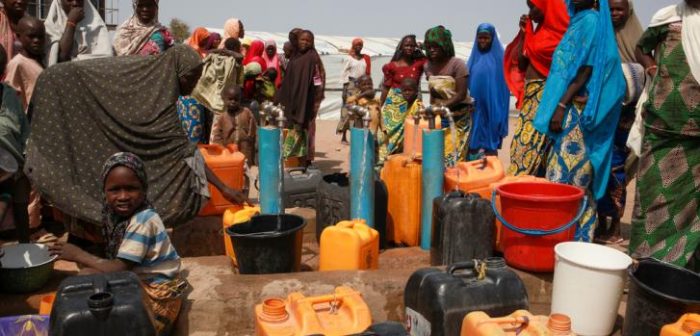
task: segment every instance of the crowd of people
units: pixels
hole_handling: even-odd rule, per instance
[[[30,232],[49,218],[61,219],[69,234],[68,241],[55,243],[50,250],[64,259],[79,262],[88,273],[131,269],[141,276],[162,327],[167,332],[176,317],[185,283],[179,276],[179,259],[164,229],[195,217],[209,195],[208,181],[235,203],[245,202],[245,191],[228,188],[209,170],[196,148],[198,144],[237,145],[251,166],[257,162],[256,132],[261,102],[270,101],[284,106],[287,123],[283,154],[308,166],[314,161],[316,120],[324,94],[327,74],[310,30],[294,28],[279,54],[276,42],[247,39],[241,19],[226,20],[222,35],[197,27],[184,44],[177,44],[168,29],[158,21],[159,0],[133,0],[133,15],[118,27],[112,42],[102,18],[89,0],[53,0],[45,22],[26,14],[27,0],[3,0],[0,15],[0,70],[3,74],[0,115],[0,227],[15,227],[19,241],[30,241]],[[377,135],[377,168],[391,155],[402,152],[404,122],[422,109],[421,80],[427,80],[431,104],[450,108],[453,120],[442,118],[445,136],[445,165],[496,155],[508,133],[510,97],[515,96],[519,112],[510,151],[509,175],[534,175],[587,189],[589,201],[575,239],[613,243],[621,241],[620,220],[624,215],[627,185],[636,178],[635,210],[629,252],[636,257],[652,256],[696,271],[700,270],[700,54],[700,0],[686,0],[658,12],[644,31],[630,0],[527,0],[530,12],[520,18],[520,32],[505,49],[493,24],[479,24],[469,61],[457,59],[450,29],[439,25],[426,31],[421,45],[414,34],[402,37],[390,62],[383,66],[383,80],[375,85],[371,76],[371,57],[362,53],[363,39],[353,40],[341,74],[344,103],[365,106],[371,113],[370,129]],[[337,131],[346,142],[346,131],[354,124],[344,109]],[[45,212],[48,205],[61,211]]]

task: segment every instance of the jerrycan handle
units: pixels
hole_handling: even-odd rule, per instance
[[[212,144],[208,145],[201,145],[200,149],[201,148],[202,148],[205,156],[215,156],[220,155],[224,152],[224,147],[221,146],[216,144]]]
[[[473,261],[468,261],[456,263],[451,265],[447,267],[447,273],[452,275],[456,272],[462,270],[469,270],[473,271],[476,267],[478,262],[477,260],[471,260]]]

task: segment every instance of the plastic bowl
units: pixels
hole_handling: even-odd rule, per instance
[[[39,244],[19,244],[4,247],[4,254],[0,259],[1,268],[0,269],[0,291],[7,293],[27,293],[39,290],[47,283],[52,273],[56,256],[50,256],[47,245]]]

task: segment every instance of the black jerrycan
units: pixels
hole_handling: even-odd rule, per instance
[[[49,335],[54,336],[90,336],[95,335],[112,336],[123,335],[146,336],[156,335],[156,331],[150,310],[144,303],[144,293],[137,275],[131,272],[113,273],[71,277],[66,279],[60,284],[52,310],[50,318],[50,328]]]
[[[494,228],[495,218],[490,202],[481,198],[478,194],[466,194],[460,191],[455,191],[434,199],[433,206],[432,238],[430,254],[431,258],[431,265],[435,266],[452,264],[477,259],[486,259],[493,255]]]
[[[315,195],[317,187],[322,177],[322,173],[319,169],[312,167],[287,168],[284,172],[283,195],[282,195],[285,208],[292,208],[296,207],[303,208],[315,208],[316,204],[315,199]]]
[[[316,236],[319,243],[321,234],[326,227],[334,225],[341,221],[350,220],[350,180],[347,173],[336,173],[324,176],[319,183],[316,192]],[[386,186],[377,176],[375,182],[375,225],[374,229],[378,231],[380,235],[380,248],[385,248],[386,238],[386,228],[388,205],[388,192]]]
[[[448,267],[446,271],[436,268],[421,269],[411,275],[405,288],[404,301],[406,312],[406,325],[411,329],[411,334],[439,336],[460,335],[463,318],[470,312],[482,311],[491,316],[506,316],[517,310],[529,308],[527,293],[524,284],[517,274],[507,267],[504,258],[490,258],[483,261],[472,261],[454,264]]]

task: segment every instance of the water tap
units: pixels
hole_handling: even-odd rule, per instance
[[[261,126],[270,125],[274,125],[275,122],[277,122],[279,128],[284,128],[286,120],[284,116],[284,107],[281,105],[275,105],[271,102],[267,101],[261,104],[260,118],[261,122]]]
[[[371,116],[369,111],[367,108],[357,105],[346,105],[346,108],[349,112],[349,118],[357,120],[363,120],[363,128],[368,129],[371,121]]]
[[[452,114],[450,109],[444,106],[440,105],[435,105],[425,108],[422,112],[425,119],[428,120],[430,129],[436,129],[435,120],[437,116],[442,116],[440,117],[445,118],[451,119]]]

